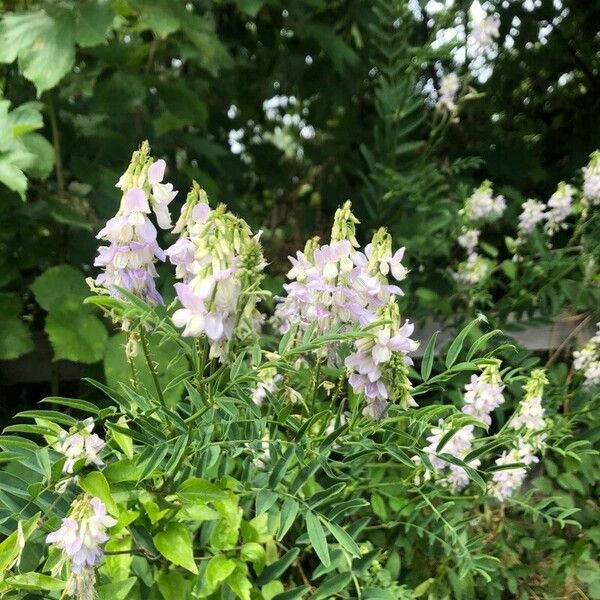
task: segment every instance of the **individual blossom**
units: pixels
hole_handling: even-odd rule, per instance
[[[546,218],[545,208],[546,208],[545,204],[539,201],[531,199],[529,199],[522,204],[518,227],[519,234],[529,234],[534,231],[535,227]]]
[[[503,390],[504,390],[499,370],[499,364],[495,363],[486,366],[480,375],[472,375],[469,383],[465,385],[465,392],[463,398],[465,404],[462,409],[463,412],[474,417],[488,425],[491,425],[491,413],[504,402]]]
[[[456,97],[460,87],[460,81],[458,75],[454,71],[443,76],[440,80],[437,104],[438,109],[451,115],[455,115],[458,109],[456,102]]]
[[[96,466],[101,466],[105,463],[99,458],[99,454],[106,444],[97,434],[93,433],[94,425],[94,421],[90,418],[83,421],[83,427],[73,427],[69,432],[63,431],[59,434],[59,438],[54,445],[54,449],[63,454],[66,458],[63,468],[64,473],[73,474],[74,466],[78,461],[83,460],[85,466],[92,464]]]
[[[473,253],[479,242],[480,231],[476,229],[471,229],[463,227],[461,234],[458,239],[458,242],[460,246],[467,250],[469,254]]]
[[[583,167],[583,195],[587,204],[596,205],[600,203],[600,151],[597,150],[592,153],[589,164],[585,167]]]
[[[467,285],[476,285],[482,282],[488,274],[490,269],[489,261],[475,252],[471,252],[465,261],[459,263],[457,270],[453,275],[457,282]]]
[[[546,213],[546,224],[545,226],[547,233],[551,235],[560,229],[565,227],[565,221],[572,212],[572,202],[574,193],[574,189],[571,185],[561,182],[556,191],[550,198],[547,203],[548,209]]]
[[[195,183],[174,230],[180,234],[179,240],[166,251],[171,261],[177,268],[177,276],[183,280],[175,285],[177,297],[182,306],[172,316],[175,326],[183,328],[183,337],[207,337],[210,347],[210,357],[222,360],[226,357],[228,343],[233,337],[236,325],[240,333],[245,327],[254,330],[260,319],[255,306],[261,292],[259,285],[265,264],[258,236],[253,236],[246,222],[227,211],[223,204],[212,211],[205,202],[206,194]]]
[[[52,572],[55,576],[62,571],[64,565],[68,565],[70,573],[65,590],[66,594],[72,596],[76,595],[82,600],[92,600],[95,596],[95,568],[101,561],[103,557],[102,546],[109,538],[106,530],[116,524],[116,520],[108,515],[104,504],[99,498],[91,497],[86,494],[77,498],[72,505],[68,516],[63,519],[59,529],[49,534],[46,538],[46,542],[59,549],[63,555]]]
[[[164,173],[164,161],[153,162],[149,154],[149,147],[146,141],[132,156],[130,165],[117,184],[123,193],[119,209],[116,216],[110,219],[98,234],[97,238],[108,242],[109,246],[100,246],[94,265],[103,268],[103,272],[93,281],[94,285],[105,289],[113,296],[119,296],[118,287],[125,289],[151,304],[163,304],[162,298],[156,289],[154,279],[158,276],[154,265],[158,261],[164,261],[165,255],[157,243],[157,231],[148,217],[153,208],[162,227],[168,220],[168,201],[148,179],[148,172],[156,179],[159,171]],[[171,201],[175,193],[169,183],[164,185],[170,186]]]
[[[494,196],[490,181],[486,180],[478,187],[466,201],[462,212],[468,220],[473,221],[485,220],[492,221],[500,217],[503,213],[506,207],[506,199],[501,195]]]

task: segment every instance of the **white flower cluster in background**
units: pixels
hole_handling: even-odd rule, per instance
[[[574,192],[574,188],[570,185],[563,182],[558,185],[557,191],[550,197],[547,204],[546,221],[545,228],[547,233],[551,235],[565,226],[564,224],[567,218],[572,213],[572,204]]]
[[[529,199],[523,203],[521,208],[522,210],[519,219],[518,227],[519,235],[528,234],[534,231],[538,223],[542,222],[546,217],[545,211],[546,207],[544,203],[533,199]]]
[[[458,107],[456,103],[456,99],[460,86],[460,81],[458,76],[455,72],[451,72],[442,76],[439,84],[437,104],[436,105],[438,109],[451,115],[455,115],[457,113]]]
[[[52,447],[66,457],[63,467],[63,473],[73,474],[75,464],[79,461],[84,461],[84,466],[92,464],[97,466],[101,466],[105,463],[99,458],[99,454],[106,444],[97,434],[93,433],[94,426],[94,422],[92,418],[88,418],[83,423],[83,427],[78,428],[74,427],[68,432],[64,430],[60,432],[58,439]]]
[[[543,452],[545,441],[545,436],[543,432],[545,427],[544,410],[542,406],[543,390],[548,381],[543,369],[535,369],[531,374],[528,380],[523,387],[524,393],[523,399],[509,422],[509,427],[517,431],[519,435],[511,449],[505,452],[494,462],[498,466],[505,466],[521,464],[524,466],[514,466],[494,472],[490,486],[490,493],[502,502],[511,497],[515,492],[519,490],[527,474],[527,467],[540,461],[536,454]]]
[[[95,567],[101,562],[103,555],[102,545],[109,539],[107,529],[115,525],[117,521],[107,514],[106,505],[98,498],[82,495],[75,500],[67,517],[62,520],[61,527],[46,537],[46,542],[59,549],[63,555],[53,569],[53,575],[59,575],[66,563],[70,569],[70,575],[65,588],[65,595],[76,596],[81,600],[93,600],[95,596]]]
[[[457,282],[466,285],[476,285],[482,282],[488,274],[490,270],[490,266],[489,261],[477,253],[473,251],[468,256],[466,261],[459,263],[457,270],[453,275]]]
[[[498,195],[494,196],[490,180],[485,180],[472,194],[466,201],[462,212],[468,221],[494,221],[501,217],[506,208],[506,201],[503,195]]]
[[[431,433],[427,438],[429,445],[423,449],[428,455],[431,463],[434,468],[434,472],[425,471],[425,479],[429,479],[433,476],[441,485],[447,486],[456,491],[460,491],[468,485],[469,479],[467,471],[462,466],[451,463],[438,455],[447,454],[463,461],[472,448],[475,437],[474,425],[466,425],[458,429],[446,442],[442,447],[438,449],[440,442],[451,430],[451,423],[441,420],[437,427],[431,429]],[[491,422],[491,413],[504,402],[503,392],[504,388],[499,371],[499,363],[495,363],[486,366],[480,375],[472,375],[470,382],[465,385],[464,404],[461,412],[471,415],[489,426]],[[475,468],[481,464],[477,458],[467,463],[469,467]],[[420,462],[417,456],[415,462]]]
[[[583,167],[583,194],[585,201],[593,206],[600,204],[600,151],[596,150],[591,156],[589,164],[585,167]]]
[[[573,368],[578,372],[582,374],[584,378],[584,386],[589,388],[600,385],[600,322],[596,324],[597,328],[597,332],[584,346],[579,349],[574,351],[573,356]]]

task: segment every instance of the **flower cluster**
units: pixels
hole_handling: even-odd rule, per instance
[[[496,363],[485,367],[481,375],[472,375],[470,383],[466,384],[464,398],[465,405],[462,409],[464,413],[468,414],[489,425],[491,424],[491,413],[504,402],[503,392],[504,388],[502,384],[498,366]]]
[[[494,462],[498,466],[511,466],[506,469],[495,471],[490,486],[490,493],[502,502],[508,498],[520,488],[527,474],[527,466],[539,462],[539,458],[535,454],[543,450],[545,437],[543,431],[545,427],[544,412],[542,405],[543,390],[548,381],[542,368],[531,372],[530,377],[523,387],[525,393],[523,399],[509,422],[509,427],[519,432],[518,436],[512,449],[506,451]]]
[[[445,443],[442,447],[438,448],[442,440],[451,430],[451,422],[445,422],[441,420],[436,428],[432,428],[431,433],[427,438],[429,445],[422,450],[428,454],[431,463],[434,468],[434,474],[439,483],[459,492],[468,485],[469,480],[467,472],[462,466],[454,464],[437,455],[441,452],[463,461],[471,449],[475,436],[474,425],[466,425],[459,428]],[[491,412],[504,402],[503,387],[499,370],[499,363],[493,363],[485,367],[480,375],[473,375],[470,382],[465,385],[464,404],[461,412],[468,414],[489,425],[491,421]],[[475,468],[481,463],[477,458],[467,463],[469,467]],[[431,473],[426,473],[426,477],[431,477]]]
[[[94,265],[102,267],[104,271],[95,279],[94,284],[107,290],[111,295],[118,296],[117,287],[124,288],[151,304],[163,304],[162,298],[156,289],[154,279],[158,275],[154,265],[157,260],[164,261],[165,257],[157,242],[157,231],[148,216],[153,209],[160,228],[167,228],[171,226],[168,206],[177,193],[169,183],[162,183],[166,164],[163,160],[153,161],[149,154],[149,146],[145,141],[138,151],[134,152],[130,165],[117,184],[123,193],[119,209],[116,216],[110,219],[96,237],[109,242],[109,246],[100,246]]]
[[[69,565],[71,573],[64,592],[68,595],[76,595],[82,600],[92,600],[95,596],[94,586],[95,582],[94,568],[101,560],[103,556],[102,545],[109,539],[106,530],[116,524],[116,520],[108,515],[104,504],[99,498],[83,495],[75,500],[67,517],[62,520],[61,527],[46,537],[46,542],[61,550],[63,556],[56,566],[54,572],[59,573],[65,563]]]
[[[494,196],[490,180],[486,180],[478,187],[466,201],[463,211],[466,218],[471,221],[480,221],[484,220],[491,221],[495,220],[501,217],[506,207],[506,201],[503,195]]]
[[[574,351],[573,356],[573,368],[577,371],[583,374],[585,387],[592,387],[600,385],[600,322],[596,324],[597,328],[596,334],[584,345],[579,349]]]
[[[437,104],[438,109],[451,115],[456,114],[458,108],[456,103],[456,99],[460,86],[460,81],[458,76],[454,71],[443,76],[440,80]]]
[[[276,390],[278,385],[282,379],[282,375],[278,374],[276,368],[272,367],[270,367],[259,370],[259,380],[252,394],[252,400],[256,405],[261,406],[266,398],[268,394],[273,394]]]
[[[266,264],[263,257],[258,235],[253,236],[246,222],[227,211],[223,204],[212,210],[208,205],[205,192],[195,183],[182,208],[180,217],[173,231],[179,234],[179,239],[166,252],[172,264],[176,265],[176,276],[183,281],[175,284],[178,300],[184,306],[173,313],[173,321],[176,326],[183,328],[183,337],[195,337],[206,336],[210,345],[210,356],[223,360],[226,354],[228,341],[232,338],[235,327],[254,326],[259,319],[255,307],[259,295],[260,273]]]
[[[457,270],[453,275],[457,282],[467,285],[475,285],[483,281],[488,274],[490,269],[489,261],[477,253],[472,251],[468,256],[466,261],[459,263]]]
[[[72,474],[76,463],[82,459],[85,466],[92,464],[102,467],[103,463],[98,456],[106,444],[97,434],[93,433],[94,425],[93,419],[89,418],[83,422],[83,428],[72,428],[69,432],[61,431],[58,440],[53,446],[55,450],[65,455],[66,459],[62,469],[64,473]]]
[[[303,252],[297,252],[296,257],[289,257],[293,267],[288,273],[289,283],[283,285],[287,295],[280,300],[275,312],[281,331],[286,332],[294,325],[302,334],[311,326],[317,336],[335,331],[347,331],[368,325],[382,318],[390,322],[370,331],[368,336],[356,342],[354,353],[346,359],[346,366],[354,371],[350,377],[350,383],[355,391],[366,395],[368,402],[365,414],[378,417],[384,413],[389,400],[400,399],[403,406],[412,405],[405,370],[409,361],[406,354],[417,346],[410,338],[413,328],[408,321],[402,324],[397,306],[394,301],[395,296],[402,293],[400,288],[387,282],[389,274],[397,280],[405,278],[406,270],[401,263],[404,249],[393,252],[391,236],[383,228],[376,232],[371,243],[362,251],[357,250],[358,244],[355,234],[357,220],[351,211],[351,205],[348,201],[335,215],[330,244],[318,246],[318,239],[309,240]],[[330,347],[328,359],[336,363],[335,348]],[[394,382],[390,376],[392,369],[397,376]]]
[[[547,211],[545,216],[546,220],[545,228],[548,233],[552,234],[562,227],[564,227],[564,222],[571,213],[574,190],[572,186],[565,183],[560,183],[557,189],[547,202]]]
[[[544,203],[533,199],[529,199],[521,205],[521,213],[519,216],[518,230],[520,235],[531,233],[535,228],[537,224],[544,220],[546,217]]]
[[[463,226],[461,234],[458,239],[459,245],[464,248],[467,252],[472,253],[476,248],[479,242],[480,233],[482,233],[477,229],[470,229]]]
[[[498,16],[494,15],[489,15],[472,24],[470,35],[470,40],[476,51],[483,52],[490,48],[499,34],[500,20]]]
[[[592,205],[600,204],[600,151],[596,150],[591,156],[589,164],[583,168],[583,194],[586,202]]]

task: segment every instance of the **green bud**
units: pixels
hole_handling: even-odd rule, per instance
[[[353,247],[358,247],[359,245],[355,235],[356,231],[356,224],[361,223],[354,215],[351,210],[351,203],[348,199],[342,207],[338,208],[335,214],[331,237],[332,242],[344,240],[349,240]]]

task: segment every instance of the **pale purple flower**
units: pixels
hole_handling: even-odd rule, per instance
[[[73,505],[69,516],[63,519],[61,526],[58,530],[49,534],[46,538],[46,542],[60,549],[63,553],[64,560],[69,561],[73,573],[78,574],[87,569],[92,569],[99,563],[103,556],[102,545],[109,539],[106,530],[116,524],[116,520],[107,515],[105,504],[99,499],[84,496],[77,499]]]
[[[596,150],[591,156],[589,164],[582,169],[583,173],[583,195],[587,202],[593,205],[600,203],[600,151]]]
[[[54,449],[65,455],[66,459],[63,468],[63,472],[72,474],[74,469],[74,464],[83,459],[85,466],[92,464],[96,466],[101,466],[104,464],[98,455],[105,446],[105,442],[96,434],[92,433],[94,425],[93,420],[86,420],[84,423],[85,427],[78,429],[72,429],[70,433],[63,431],[61,432],[58,440],[54,445]]]
[[[463,398],[465,403],[462,409],[463,412],[472,416],[487,424],[491,424],[491,413],[504,402],[503,391],[504,387],[499,380],[499,377],[489,377],[488,372],[484,371],[481,375],[472,375],[469,383],[465,385],[465,393]]]
[[[479,53],[484,52],[491,47],[494,42],[499,35],[500,20],[497,15],[489,15],[472,24],[470,35],[470,41],[474,51]]]

